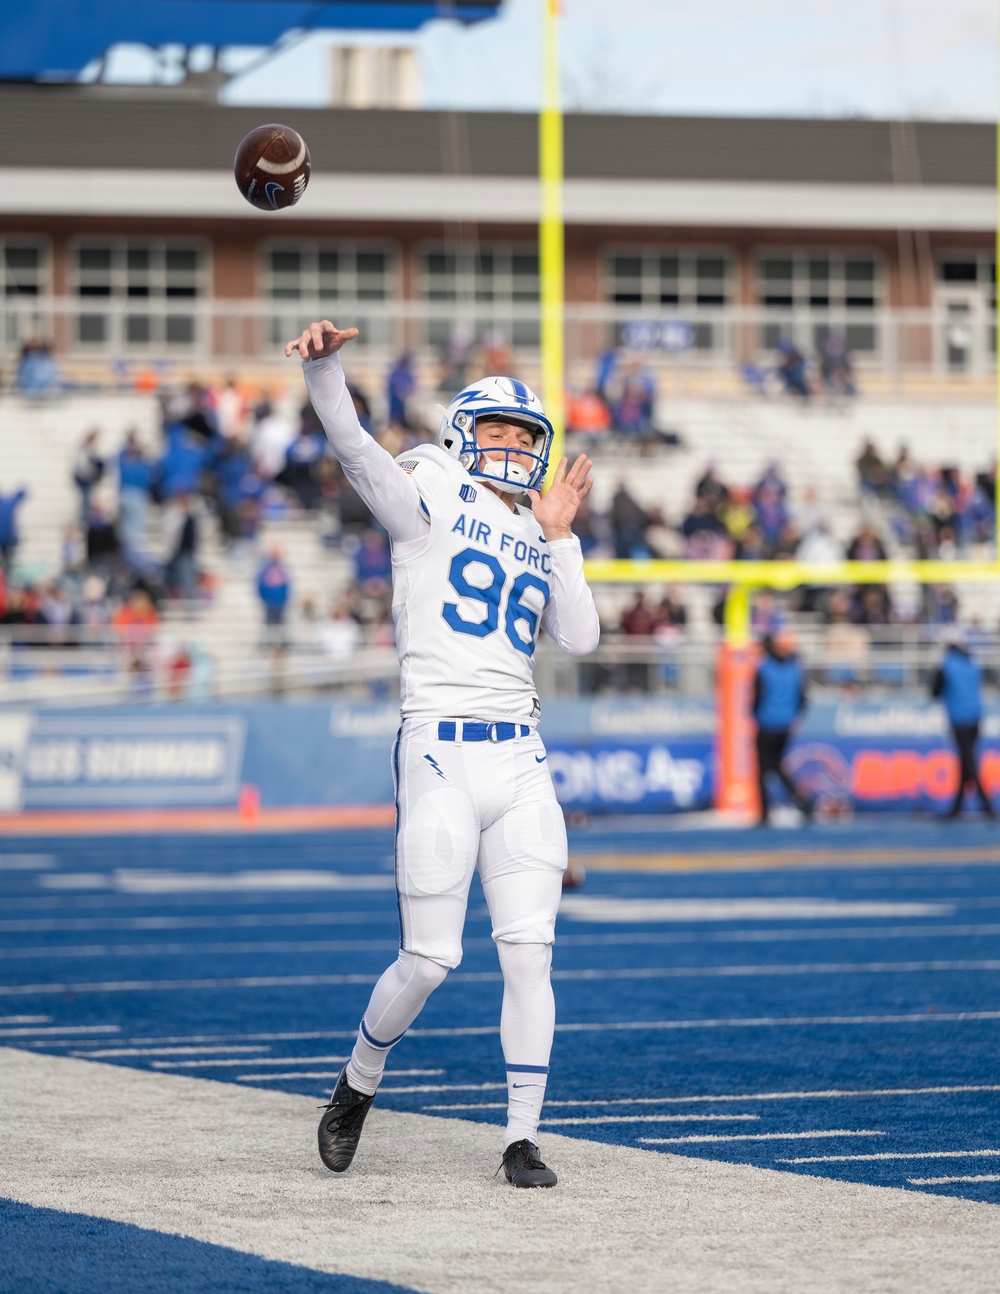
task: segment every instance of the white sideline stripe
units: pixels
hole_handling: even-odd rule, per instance
[[[923,1178],[907,1178],[908,1183],[912,1185],[939,1185],[965,1183],[1000,1182],[1000,1174],[985,1174],[981,1175],[950,1176]]]
[[[936,1151],[918,1152],[888,1152],[865,1155],[837,1155],[781,1159],[775,1162],[793,1164],[868,1161],[944,1158],[989,1157],[1000,1156],[1000,1149],[982,1149],[976,1150]]]
[[[46,854],[29,854],[18,854],[0,855],[0,870],[41,870],[58,867],[58,861],[55,856]]]
[[[795,941],[864,939],[883,940],[894,938],[929,938],[984,936],[1000,934],[1000,924],[949,926],[929,924],[919,926],[843,927],[808,927],[738,930],[670,931],[668,935],[661,931],[637,931],[620,934],[600,934],[586,935],[558,933],[556,947],[585,947],[618,946],[637,944],[724,943]]]
[[[48,1015],[9,1015],[5,1016],[0,1016],[0,1025],[10,1025],[43,1024],[49,1022],[52,1017]]]
[[[184,1069],[246,1066],[249,1060],[244,1056],[236,1058],[215,1060],[210,1058],[194,1060],[170,1061],[153,1060],[150,1065],[155,1069]],[[253,1057],[252,1063],[259,1066],[275,1065],[346,1063],[350,1056],[328,1056],[261,1058]]]
[[[204,873],[119,868],[110,873],[63,873],[39,878],[39,885],[47,889],[110,889],[129,894],[224,893],[251,891],[273,892],[329,890],[346,891],[394,889],[394,878],[386,875],[353,875],[317,870],[250,870],[228,873]]]
[[[269,1050],[266,1045],[236,1045],[204,1047],[190,1046],[180,1046],[156,1048],[127,1047],[92,1050],[78,1050],[68,1053],[74,1057],[91,1060],[119,1057],[157,1056],[164,1055],[202,1055],[206,1052],[227,1053],[244,1053],[243,1063],[247,1063],[248,1059],[247,1053],[263,1052]]]
[[[1000,960],[985,960],[884,963],[824,963],[789,965],[641,968],[618,970],[603,968],[552,972],[552,979],[560,981],[605,981],[705,978],[883,973],[891,974],[978,970],[1000,971]],[[0,996],[23,996],[59,993],[103,993],[145,991],[188,991],[217,988],[246,989],[374,984],[378,974],[333,974],[322,975],[210,978],[191,980],[135,980],[0,986]],[[483,972],[451,972],[451,981],[463,983],[484,983],[501,982],[500,971]]]
[[[781,1092],[655,1097],[641,1098],[570,1100],[545,1100],[545,1108],[580,1108],[599,1106],[603,1108],[627,1105],[645,1105],[769,1101],[818,1099],[889,1097],[935,1094],[987,1093],[1000,1092],[1000,1085],[961,1085],[887,1089],[839,1089],[793,1092]],[[465,1110],[506,1108],[499,1104],[452,1104],[424,1106],[426,1110]]]
[[[943,1012],[872,1016],[700,1018],[689,1020],[587,1023],[556,1023],[556,1032],[601,1032],[754,1027],[799,1027],[808,1025],[857,1026],[876,1024],[962,1023],[1000,1020],[1000,1011],[947,1013]],[[357,1034],[357,1029],[220,1035],[186,1035],[166,1037],[141,1037],[131,1040],[138,1044],[207,1043],[250,1040],[269,1042],[316,1040],[354,1040]],[[499,1026],[470,1026],[449,1028],[410,1029],[407,1036],[430,1038],[484,1036],[497,1035]],[[119,1026],[97,1026],[100,1030],[110,1029],[118,1033]],[[24,1030],[30,1036],[44,1031]]]
[[[206,916],[187,915],[178,917],[165,916],[121,917],[14,918],[0,920],[0,932],[16,933],[80,932],[94,930],[144,930],[268,928],[272,927],[335,924],[346,924],[373,917],[373,913],[341,912],[312,913],[243,913]],[[357,946],[382,947],[387,942],[383,940],[356,940]]]
[[[44,946],[6,949],[0,952],[0,960],[102,957],[126,957],[190,955],[239,955],[378,951],[388,953],[399,945],[388,938],[381,941],[283,941],[239,942],[107,945]]]
[[[478,1091],[507,1090],[507,1083],[498,1083],[426,1085],[413,1086],[391,1087],[383,1085],[379,1086],[379,1095],[402,1094],[419,1094],[433,1092],[460,1091]]]
[[[955,905],[831,900],[800,898],[671,899],[632,899],[571,894],[564,897],[560,906],[560,915],[574,920],[607,923],[632,923],[788,919],[886,918],[897,917],[941,917],[954,915]]]
[[[612,1291],[697,1290],[699,1294],[829,1294],[878,1287],[883,1294],[992,1293],[997,1282],[996,1209],[946,1193],[864,1185],[651,1149],[607,1144],[546,1132],[544,1156],[560,1173],[560,1188],[528,1200],[493,1177],[500,1147],[497,1127],[374,1107],[366,1122],[363,1145],[348,1178],[337,1181],[315,1159],[315,1098],[93,1062],[7,1050],[0,1054],[0,1108],[4,1110],[3,1195],[27,1204],[138,1226],[328,1273],[389,1282],[433,1294],[496,1294],[503,1289],[537,1289],[540,1294],[608,1294]],[[73,1154],[66,1154],[66,1121],[51,1119],[51,1110],[73,1109]],[[448,1173],[427,1173],[445,1154]]]
[[[89,1034],[116,1034],[120,1032],[120,1025],[96,1025],[94,1026],[66,1026],[10,1028],[0,1029],[0,1038],[28,1037],[33,1038],[56,1034],[68,1034],[72,1035]]]
[[[729,1115],[713,1114],[644,1115],[542,1119],[542,1125],[548,1127],[616,1124],[623,1123],[670,1123],[720,1121],[759,1121],[760,1115],[743,1113]]]
[[[714,1134],[694,1135],[672,1138],[657,1138],[643,1137],[638,1139],[644,1144],[712,1143],[717,1142],[789,1140],[801,1140],[832,1137],[874,1137],[886,1135],[884,1131],[876,1130],[854,1130],[834,1129],[832,1130],[815,1130],[785,1133],[741,1134]],[[783,1160],[779,1162],[794,1162]]]
[[[305,1072],[295,1071],[273,1073],[243,1074],[235,1076],[236,1081],[254,1082],[291,1079],[320,1079],[337,1078],[339,1071],[335,1070],[330,1070]],[[394,1077],[415,1077],[434,1076],[442,1074],[444,1070],[438,1069],[425,1070],[416,1069],[395,1071]],[[347,1057],[343,1058],[346,1063]]]

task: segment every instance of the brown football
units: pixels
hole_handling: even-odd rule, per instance
[[[246,200],[259,209],[270,211],[290,207],[300,199],[306,188],[311,170],[310,152],[302,138],[294,129],[278,124],[267,124],[252,130],[240,143],[234,159],[234,174],[237,186]]]

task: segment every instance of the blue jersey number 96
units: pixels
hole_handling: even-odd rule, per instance
[[[507,577],[499,561],[491,555],[469,547],[454,556],[449,569],[449,581],[459,597],[482,603],[486,609],[482,620],[467,620],[461,616],[457,603],[445,603],[442,612],[445,621],[453,631],[483,639],[496,631],[500,623],[500,608]],[[544,602],[549,598],[549,584],[528,572],[524,572],[513,581],[504,612],[504,630],[508,639],[517,650],[528,656],[533,655],[539,614],[521,601],[527,589],[534,588],[541,592]],[[465,575],[468,566],[474,562],[486,567],[492,574],[492,582],[484,587],[470,584]],[[528,641],[524,640],[515,627],[522,621],[528,628]]]

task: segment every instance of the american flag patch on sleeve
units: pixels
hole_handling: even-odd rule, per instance
[[[418,464],[418,460],[405,460],[399,462],[398,465],[402,470],[408,474],[412,474]]]

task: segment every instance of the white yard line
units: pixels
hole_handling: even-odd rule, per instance
[[[886,1135],[884,1131],[865,1129],[860,1130],[840,1129],[814,1130],[795,1132],[781,1132],[757,1134],[708,1134],[669,1138],[642,1137],[638,1140],[644,1144],[655,1144],[660,1145],[690,1143],[744,1142],[803,1140],[836,1137],[876,1137]]]
[[[395,1283],[434,1294],[507,1294],[514,1288],[540,1294],[672,1294],[697,1290],[699,1294],[840,1294],[849,1289],[895,1294],[993,1294],[1000,1257],[997,1208],[944,1194],[883,1188],[545,1134],[542,1151],[561,1177],[555,1191],[517,1192],[493,1175],[500,1158],[498,1129],[478,1123],[373,1109],[354,1168],[342,1179],[325,1172],[316,1158],[314,1098],[9,1049],[0,1054],[0,1106],[4,1111],[4,1152],[0,1159],[0,1194],[32,1205],[128,1223],[318,1270]],[[72,1110],[72,1153],[67,1153],[67,1123],[52,1114]]]
[[[951,1176],[924,1178],[907,1178],[908,1183],[912,1185],[941,1185],[967,1183],[989,1183],[1000,1182],[1000,1174],[984,1174],[982,1175]]]
[[[721,1094],[632,1098],[564,1100],[546,1100],[545,1108],[575,1108],[658,1105],[670,1104],[781,1101],[786,1100],[839,1099],[910,1096],[931,1094],[940,1095],[1000,1092],[1000,1085],[961,1085],[957,1086],[934,1086],[914,1088],[864,1089],[830,1089],[810,1091]],[[452,1104],[424,1106],[425,1110],[456,1111],[495,1108],[503,1108],[494,1105]]]
[[[776,1162],[793,1164],[876,1161],[887,1160],[905,1160],[939,1158],[1000,1157],[1000,1149],[972,1149],[964,1150],[914,1152],[888,1152],[863,1155],[833,1155],[802,1158],[792,1158],[780,1159]]]

